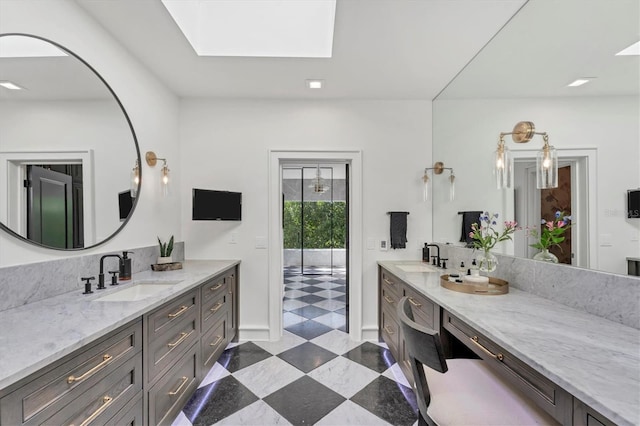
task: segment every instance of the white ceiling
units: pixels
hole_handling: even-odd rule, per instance
[[[526,0],[338,0],[337,5],[332,59],[207,57],[198,57],[159,0],[75,0],[86,11],[169,88],[181,97],[197,97],[287,99],[327,98],[354,99],[433,99],[446,85],[523,4]],[[306,79],[325,79],[325,89],[309,90],[305,84]]]

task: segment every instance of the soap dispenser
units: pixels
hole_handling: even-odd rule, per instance
[[[122,260],[120,267],[119,280],[130,280],[132,273],[132,259],[128,257],[128,253],[134,253],[130,251],[123,251]]]
[[[429,263],[430,255],[429,257],[430,251],[428,245],[428,243],[424,243],[424,247],[422,249],[422,261],[428,263]]]

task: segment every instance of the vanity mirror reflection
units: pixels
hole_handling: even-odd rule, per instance
[[[89,248],[109,240],[123,228],[133,213],[137,199],[131,197],[132,170],[140,161],[139,149],[131,122],[119,99],[103,78],[84,60],[61,45],[37,36],[22,34],[0,34],[0,177],[0,227],[10,234],[27,242],[49,248],[65,250]],[[132,187],[139,190],[139,181]]]
[[[626,257],[640,257],[640,220],[627,218],[626,191],[640,186],[640,55],[615,55],[640,40],[640,3],[636,0],[568,0],[560,2],[545,0],[529,0],[483,49],[433,101],[433,157],[456,169],[456,200],[450,201],[448,183],[433,180],[432,196],[434,241],[461,244],[461,217],[457,212],[481,210],[500,213],[502,221],[516,219],[523,226],[538,227],[541,219],[551,219],[540,212],[540,203],[547,201],[535,187],[535,157],[541,143],[515,144],[509,136],[505,141],[515,158],[515,181],[512,188],[498,190],[493,172],[495,152],[500,132],[508,132],[520,121],[534,121],[536,128],[549,134],[549,143],[557,149],[561,168],[566,167],[564,201],[553,195],[550,204],[559,209],[570,210],[575,221],[571,231],[572,241],[568,261],[577,266],[623,274],[627,273]],[[530,259],[537,251],[528,246],[536,242],[523,231],[516,233],[514,242],[504,243],[495,251]],[[589,79],[589,83],[576,87],[568,87],[576,79]]]

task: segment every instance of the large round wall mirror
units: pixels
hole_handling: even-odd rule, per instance
[[[0,34],[0,227],[10,234],[32,244],[59,250],[79,250],[102,244],[123,229],[135,209],[139,187],[140,152],[131,122],[119,99],[103,78],[80,57],[57,43],[36,36],[23,34]]]

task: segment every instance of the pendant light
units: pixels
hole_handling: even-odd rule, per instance
[[[309,189],[310,187],[314,193],[323,193],[327,191],[328,190],[328,186],[326,185],[324,180],[321,176],[320,165],[317,165],[316,176],[316,177],[312,179],[312,183],[309,185]]]

